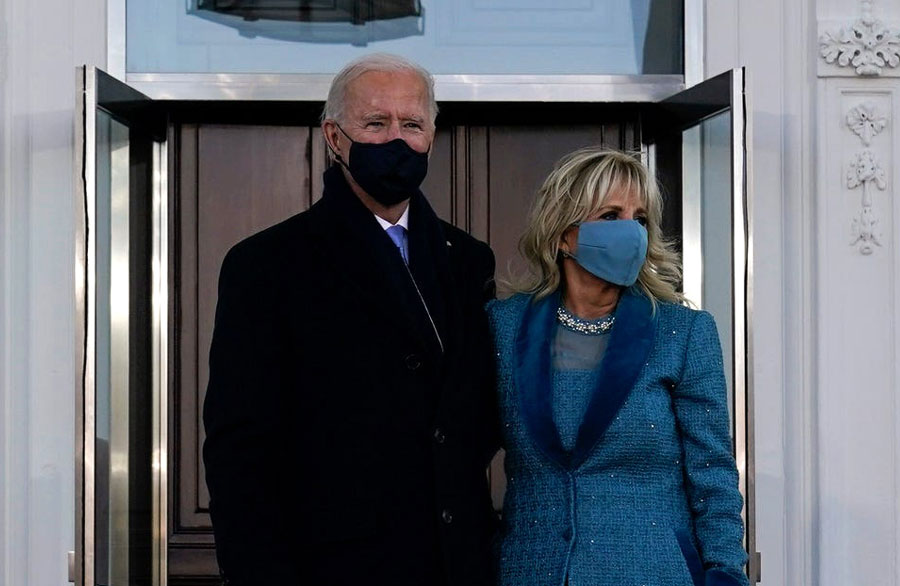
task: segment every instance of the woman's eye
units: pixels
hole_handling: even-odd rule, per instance
[[[600,216],[601,219],[605,220],[610,221],[618,219],[618,213],[614,211],[609,211]]]
[[[647,218],[645,217],[640,216],[634,218],[639,224],[645,227],[647,226]]]

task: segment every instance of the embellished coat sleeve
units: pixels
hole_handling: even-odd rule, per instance
[[[742,499],[738,489],[738,475],[733,457],[721,347],[713,318],[708,312],[697,312],[691,325],[681,377],[673,389],[673,403],[684,450],[687,498],[693,519],[694,532],[705,571],[706,586],[731,585],[746,586],[749,582],[744,570],[747,557],[743,546]]]

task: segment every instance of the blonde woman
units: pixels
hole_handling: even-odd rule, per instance
[[[520,249],[532,270],[532,278],[511,298],[490,303],[489,311],[498,357],[498,390],[503,426],[508,484],[498,547],[499,584],[506,585],[630,586],[747,585],[738,477],[731,450],[722,357],[714,320],[708,313],[687,308],[676,287],[681,275],[676,256],[661,235],[661,198],[643,163],[629,154],[587,147],[561,159],[539,191]]]

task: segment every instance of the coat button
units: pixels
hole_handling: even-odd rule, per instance
[[[417,370],[421,365],[421,361],[419,357],[415,354],[408,354],[405,359],[405,364],[409,370]]]
[[[439,428],[435,428],[433,438],[437,444],[442,444],[446,441],[446,436],[444,432]]]
[[[444,509],[441,514],[442,521],[446,524],[450,524],[453,520],[453,516],[449,509]]]

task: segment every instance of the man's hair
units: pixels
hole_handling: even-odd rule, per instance
[[[340,122],[344,113],[344,108],[347,89],[353,81],[362,75],[369,72],[409,72],[415,74],[421,79],[426,91],[426,99],[432,127],[437,116],[438,110],[434,95],[434,81],[430,73],[420,66],[400,56],[384,53],[374,53],[356,59],[347,64],[334,78],[330,87],[322,115],[322,120],[332,119]]]

